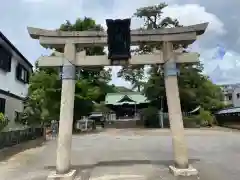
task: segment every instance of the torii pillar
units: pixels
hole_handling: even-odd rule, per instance
[[[189,168],[188,158],[187,147],[186,141],[184,135],[184,130],[182,116],[181,105],[179,96],[179,92],[177,76],[179,72],[177,68],[176,59],[173,53],[173,44],[170,42],[163,42],[163,47],[164,69],[164,77],[166,92],[168,110],[170,126],[171,131],[172,135],[172,140],[175,164],[173,166],[169,166],[170,171],[175,175],[197,175],[198,171],[190,166]]]
[[[71,162],[71,154],[72,132],[72,128],[74,112],[74,106],[75,88],[75,84],[76,72],[75,67],[76,53],[76,49],[75,44],[71,43],[66,43],[64,49],[64,56],[66,59],[64,62],[62,72],[62,82],[61,103],[60,112],[59,131],[57,151],[56,170],[57,174],[64,174],[69,173],[70,168]],[[71,170],[70,173],[75,173],[75,170]]]

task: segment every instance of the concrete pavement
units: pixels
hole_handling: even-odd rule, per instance
[[[73,168],[77,169],[79,176],[75,179],[88,180],[88,179],[95,180],[131,179],[156,180],[173,180],[177,179],[168,173],[168,165],[173,164],[173,155],[171,138],[169,130],[133,130],[129,129],[121,130],[110,129],[97,134],[83,135],[74,135],[72,139],[72,162]],[[194,129],[194,130],[185,130],[187,138],[189,150],[189,156],[191,164],[200,171],[200,177],[178,178],[180,180],[193,180],[197,179],[206,180],[238,180],[240,175],[240,132],[223,129],[204,130]],[[41,147],[30,149],[11,157],[11,158],[0,163],[0,168],[1,180],[45,180],[50,171],[55,170],[56,154],[56,141],[52,140],[47,142]]]

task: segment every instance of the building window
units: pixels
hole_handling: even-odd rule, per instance
[[[2,98],[0,98],[0,113],[3,113],[4,115],[5,111],[5,107],[6,99]]]
[[[20,112],[15,111],[15,122],[20,122]]]
[[[236,95],[238,100],[240,97],[240,93],[237,93]]]
[[[232,95],[229,95],[228,98],[230,100],[232,100]]]
[[[6,72],[10,72],[11,70],[11,64],[12,54],[7,51],[4,47],[0,46],[0,69],[4,70]]]
[[[16,78],[20,81],[24,83],[28,83],[29,81],[29,73],[23,65],[19,64],[18,64],[16,68]]]

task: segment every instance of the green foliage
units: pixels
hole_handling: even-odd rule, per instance
[[[135,14],[133,15],[136,17],[144,20],[144,25],[141,29],[154,29],[170,27],[176,27],[180,26],[178,21],[169,17],[162,18],[163,10],[164,8],[168,6],[166,3],[160,3],[160,4],[153,6],[144,7],[137,9]],[[125,67],[123,67],[119,72],[117,77],[121,77],[132,84],[132,89],[137,89],[138,93],[139,92],[143,90],[146,83],[144,79],[144,66],[139,65],[137,66],[130,65]],[[154,44],[154,43],[150,45],[148,44],[142,43],[132,52],[135,54],[143,54],[152,53],[153,49],[161,49],[161,44]],[[153,66],[152,68],[158,69],[160,67],[158,66]]]
[[[65,23],[61,25],[59,30],[64,31],[81,31],[94,30],[98,30],[100,31],[104,29],[101,26],[101,25],[96,24],[95,20],[92,19],[88,17],[84,17],[83,19],[79,18],[73,24],[69,21],[66,21]],[[79,71],[80,78],[87,79],[93,83],[97,83],[96,81],[102,80],[105,82],[109,82],[111,79],[111,69],[107,70],[104,70],[104,67],[97,67],[89,69],[85,68],[86,69],[81,68]],[[100,46],[91,46],[93,47],[78,48],[77,51],[81,51],[84,50],[86,51],[86,55],[90,56],[97,55],[104,55],[104,47]],[[58,51],[62,52],[64,50],[62,49],[58,49]]]
[[[143,123],[144,121],[144,126],[147,127],[151,128],[156,127],[160,126],[159,125],[159,121],[158,110],[156,107],[150,106],[147,108],[143,109],[141,116],[142,118]]]
[[[212,83],[207,77],[203,75],[203,65],[200,63],[196,63],[194,64],[182,64],[177,66],[180,68],[180,74],[178,78],[179,89],[182,111],[188,112],[192,110],[199,105],[206,110],[211,111],[222,107],[224,105],[221,101],[223,96],[220,88]],[[160,109],[161,99],[163,99],[163,103],[164,111],[167,111],[167,104],[165,88],[164,77],[164,71],[162,65],[153,65],[147,73],[149,76],[148,80],[145,83],[143,79],[144,73],[143,66],[131,66],[125,67],[119,72],[119,76],[130,82],[134,87],[138,87],[138,90],[142,89],[141,90],[152,103],[152,104]],[[167,7],[167,3],[161,3],[157,5],[139,8],[134,15],[139,18],[144,20],[144,24],[142,29],[156,29],[170,27],[177,27],[181,26],[178,21],[178,20],[167,17],[163,18],[163,9]],[[145,54],[152,53],[154,49],[162,49],[161,44],[152,44],[150,45],[142,43],[133,53],[140,54]],[[178,43],[173,45],[175,49],[179,47]]]
[[[0,131],[5,127],[8,125],[9,120],[5,117],[3,113],[0,113]]]
[[[61,82],[58,75],[58,71],[55,69],[49,69],[37,68],[33,74],[31,75],[29,89],[29,93],[28,98],[25,102],[25,107],[23,115],[22,113],[21,122],[23,124],[45,124],[52,120],[53,119],[58,119],[59,109],[60,105],[61,83]]]
[[[213,115],[212,115],[210,111],[205,110],[202,108],[201,107],[200,112],[198,115],[194,115],[186,117],[183,117],[184,127],[189,128],[194,127],[198,127],[203,126],[201,127],[209,126],[213,126],[215,123],[215,119]]]
[[[144,79],[144,70],[143,66],[133,66],[131,65],[127,67],[123,67],[118,73],[118,77],[122,77],[125,80],[131,83],[132,85],[132,89],[137,89],[138,92],[141,92],[141,90],[144,84],[143,77]]]
[[[187,116],[183,117],[183,123],[185,128],[193,128],[200,127],[201,125],[201,120],[199,116],[200,115],[194,115],[192,116]]]
[[[202,125],[213,125],[213,119],[210,112],[223,107],[222,99],[223,95],[221,90],[218,86],[213,84],[207,77],[203,75],[203,66],[200,62],[193,64],[182,64],[177,66],[180,68],[180,74],[178,77],[179,91],[182,111],[189,112],[199,105],[206,111],[201,111],[201,114],[189,117],[183,117],[185,127],[194,127]],[[123,67],[118,74],[121,77],[132,84],[133,88],[143,92],[147,98],[151,101],[151,105],[157,108],[160,108],[163,101],[163,111],[167,112],[167,102],[165,89],[164,74],[163,66],[159,65],[152,65],[147,73],[149,77],[146,83],[143,79],[144,75],[144,66],[133,66]],[[163,18],[163,9],[167,7],[167,3],[160,3],[159,5],[144,7],[137,9],[134,16],[143,20],[144,24],[140,29],[155,29],[171,27],[177,27],[181,26],[178,21],[178,20],[167,17]],[[145,54],[152,53],[154,49],[162,49],[161,44],[156,44],[152,43],[151,45],[142,43],[134,50],[134,54]],[[156,118],[157,118],[151,107],[143,112],[150,115],[145,115],[145,118],[149,118],[148,123],[158,125]],[[174,48],[176,49],[180,46],[174,43]],[[186,48],[183,44],[182,48]],[[149,122],[150,118],[153,122]]]
[[[199,117],[201,120],[201,125],[204,126],[213,126],[214,124],[214,117],[211,113],[210,111],[207,111],[202,108],[201,107]]]
[[[180,96],[183,111],[191,111],[192,107],[196,107],[199,105],[206,110],[212,111],[210,110],[215,109],[216,109],[222,106],[223,104],[221,100],[222,100],[222,92],[220,88],[216,85],[213,84],[207,77],[202,74],[203,68],[201,64],[197,63],[193,66],[187,65],[185,64],[181,65],[180,70],[180,75],[178,79]]]
[[[4,121],[4,114],[2,113],[0,113],[0,120],[1,122]]]
[[[98,112],[107,113],[111,111],[105,104],[104,102],[102,102],[94,104],[94,112]]]
[[[132,90],[123,86],[117,86],[115,87],[116,91],[117,92],[134,92]]]

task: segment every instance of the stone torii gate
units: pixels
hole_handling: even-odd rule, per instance
[[[67,32],[41,29],[28,27],[28,32],[33,39],[38,39],[41,45],[45,47],[58,48],[64,49],[64,53],[56,53],[56,56],[43,56],[38,59],[38,65],[44,67],[63,67],[61,100],[59,132],[57,152],[56,170],[53,174],[49,175],[49,179],[73,179],[76,173],[76,170],[70,169],[71,161],[71,153],[72,131],[73,115],[75,88],[76,67],[89,67],[100,66],[123,65],[121,60],[112,64],[107,55],[99,56],[86,56],[85,51],[77,52],[76,49],[79,48],[88,47],[93,45],[98,46],[107,46],[107,32],[89,31],[79,31]],[[178,52],[173,49],[173,44],[184,44],[188,45],[192,43],[196,40],[198,35],[202,35],[206,30],[208,23],[194,25],[183,27],[148,30],[131,30],[131,45],[136,45],[141,42],[150,43],[162,43],[163,47],[161,51],[157,51],[152,54],[142,55],[136,55],[129,59],[129,64],[144,64],[148,65],[155,64],[160,64],[164,65],[165,80],[165,84],[170,124],[174,153],[174,158],[175,164],[169,168],[176,175],[189,175],[196,174],[198,171],[190,166],[188,160],[187,146],[185,140],[184,131],[177,78],[178,70],[176,64],[179,63],[193,63],[199,60],[199,53],[186,53]]]

